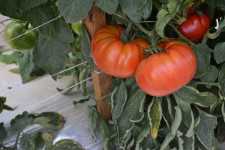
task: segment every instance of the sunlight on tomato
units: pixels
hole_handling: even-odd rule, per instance
[[[36,42],[36,33],[32,31],[33,32],[28,32],[25,24],[20,22],[12,21],[6,27],[4,31],[4,37],[7,43],[13,48],[20,50],[32,49],[35,46]],[[24,34],[25,32],[26,34],[20,37],[18,37],[19,35]],[[14,39],[15,38],[17,39]],[[15,40],[12,40],[13,39]]]
[[[143,58],[144,56],[144,49],[149,47],[148,43],[143,39],[139,38],[132,40],[134,41],[127,42],[123,42],[120,37],[123,31],[123,29],[119,26],[105,26],[95,33],[95,34],[92,41],[92,55],[95,63],[98,68],[105,73],[116,77],[124,78],[132,76],[135,72],[137,67]]]
[[[136,79],[137,83],[142,90],[150,95],[155,96],[165,96],[170,94],[178,90],[190,81],[191,81],[194,76],[196,72],[197,64],[197,59],[191,47],[183,43],[176,41],[168,41],[160,44],[160,46],[164,49],[162,52],[156,53],[150,56],[141,62],[137,69],[136,75]]]

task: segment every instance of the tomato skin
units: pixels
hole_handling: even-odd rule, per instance
[[[188,17],[186,21],[185,21],[179,26],[179,30],[183,35],[189,39],[194,42],[198,42],[198,41],[202,40],[202,39],[209,28],[210,22],[209,16],[204,14],[203,15],[199,15],[195,13],[195,14],[192,15]]]
[[[147,58],[141,62],[137,69],[135,77],[136,77],[136,81],[139,87],[145,92],[150,95],[155,96],[165,96],[170,94],[178,90],[190,81],[194,76],[196,72],[197,64],[197,60],[192,48],[185,44],[177,41],[168,41],[160,45],[164,50],[161,52],[152,55]]]
[[[124,78],[132,76],[135,72],[138,65],[142,60],[144,57],[144,49],[149,47],[148,43],[143,39],[139,38],[136,39],[132,41],[126,43],[121,40],[120,38],[123,31],[122,27],[118,26],[113,26],[109,25],[102,28],[94,34],[92,41],[92,55],[95,63],[98,68],[105,73],[115,77]]]
[[[28,32],[26,28],[24,23],[13,21],[6,26],[6,27],[4,31],[4,37],[7,43],[13,48],[20,50],[32,49],[35,46],[36,42],[36,33],[32,31],[30,32]],[[14,40],[11,40],[18,36],[22,34],[26,33],[27,31],[28,33]]]

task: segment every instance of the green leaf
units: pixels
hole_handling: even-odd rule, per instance
[[[225,19],[223,19],[220,24],[219,27],[221,29],[225,28]]]
[[[64,67],[65,57],[66,59],[67,54],[71,48],[71,43],[74,41],[73,34],[69,25],[65,23],[64,19],[61,18],[58,14],[57,8],[54,3],[48,3],[50,4],[42,5],[31,10],[26,15],[26,19],[31,23],[33,27],[38,27],[39,34],[37,44],[33,51],[33,61],[37,67],[49,73],[54,73],[59,71],[63,69]]]
[[[168,96],[164,99],[166,100],[162,100],[162,105],[161,103],[162,109],[162,116],[167,126],[167,127],[171,127],[172,122],[174,119],[174,107],[172,105],[172,101],[170,97]]]
[[[164,32],[164,30],[166,26],[171,20],[172,19],[174,18],[176,14],[179,10],[180,9],[180,5],[179,1],[175,0],[170,0],[169,2],[168,0],[167,8],[164,8],[159,11],[157,15],[157,19],[155,27],[156,29],[156,31],[162,38],[165,37]]]
[[[6,16],[12,17],[13,18],[22,19],[24,15],[29,11],[27,10],[30,10],[36,7],[48,2],[48,0],[22,0],[24,1],[18,0],[11,0],[3,1],[5,0],[0,0],[0,13]]]
[[[182,118],[186,118],[183,121],[184,124],[187,129],[186,131],[181,131],[184,132],[185,132],[185,136],[188,137],[192,137],[194,135],[194,131],[195,123],[194,114],[191,108],[191,105],[190,104],[186,102],[181,99],[180,98],[179,96],[175,95],[174,96],[178,105],[181,109],[182,113]]]
[[[11,52],[0,53],[0,62],[7,64],[15,64],[18,62],[18,58],[19,59],[24,55],[20,52],[16,51],[9,51]]]
[[[224,52],[225,46],[225,42],[221,43],[219,43],[215,46],[214,51],[214,58],[218,65],[219,64],[225,62],[225,50]]]
[[[12,119],[10,123],[11,127],[12,130],[16,132],[20,132],[25,128],[33,123],[34,118],[35,117],[27,112],[23,112],[22,114],[18,115],[13,119]]]
[[[223,102],[223,104],[221,106],[221,110],[224,122],[225,122],[225,102]]]
[[[156,28],[156,32],[162,37],[165,37],[164,33],[164,29],[169,22],[173,17],[173,16],[169,14],[167,10],[163,9],[162,9],[158,12],[157,16],[157,20],[155,28]]]
[[[183,150],[196,150],[195,147],[195,136],[193,135],[192,137],[188,137],[184,136],[183,139],[184,141],[183,146]]]
[[[182,113],[179,107],[176,106],[175,109],[176,110],[175,114],[175,118],[172,124],[170,131],[167,135],[163,141],[163,142],[160,147],[160,150],[165,150],[170,143],[175,137],[177,133],[179,127],[182,121]]]
[[[83,19],[87,16],[88,16],[89,11],[90,11],[93,4],[93,0],[62,0],[58,0],[57,6],[58,6],[60,13],[60,15],[64,17],[66,21],[66,22],[71,23],[79,21]]]
[[[108,143],[108,141],[110,137],[111,136],[109,127],[106,121],[102,119],[101,118],[99,125],[99,131],[104,141],[104,144],[107,145]]]
[[[217,125],[217,117],[214,116],[203,111],[199,109],[199,113],[200,121],[197,127],[196,128],[196,133],[197,137],[201,143],[207,150],[211,150],[214,149],[214,137],[215,139],[214,131]]]
[[[86,60],[91,64],[92,64],[91,49],[90,38],[88,33],[85,27],[83,26],[82,25],[81,32],[81,46],[82,52]]]
[[[32,51],[29,51],[25,52],[23,57],[18,60],[20,73],[23,81],[24,83],[28,81],[30,81],[31,77],[31,74],[34,68],[33,57]]]
[[[102,119],[100,115],[97,111],[95,107],[91,106],[89,108],[89,117],[91,121],[90,124],[91,122],[92,130],[93,128],[94,132],[96,132],[100,133],[101,136],[103,140],[104,149],[108,150],[109,139],[111,138],[111,131],[109,127],[109,126],[106,121]]]
[[[179,131],[177,131],[177,135],[178,149],[180,150],[184,150],[184,144],[183,146],[184,142],[184,141],[182,137],[183,135],[183,133]]]
[[[64,117],[59,114],[55,112],[45,112],[40,114],[36,117],[35,118],[33,122],[34,123],[40,124],[42,127],[51,129],[55,130],[59,130],[62,129],[65,123],[65,121]]]
[[[113,92],[111,100],[112,100],[111,105],[112,103],[112,118],[113,120],[117,120],[121,115],[123,111],[125,105],[127,101],[127,89],[124,83],[125,82],[121,82],[120,86],[114,91],[116,92]]]
[[[97,0],[96,3],[96,5],[104,11],[110,14],[114,13],[114,11],[115,13],[119,5],[119,0]]]
[[[63,69],[64,67],[65,60],[68,52],[71,48],[70,44],[73,40],[73,36],[71,31],[68,27],[63,20],[58,20],[60,21],[55,22],[55,29],[51,32],[54,32],[48,35],[39,34],[39,38],[37,47],[34,50],[33,54],[35,65],[36,63],[38,67],[42,68],[46,71],[53,74]]]
[[[0,146],[2,144],[4,140],[7,136],[7,132],[5,128],[3,123],[0,123]]]
[[[41,35],[40,34],[37,48],[34,49],[34,55],[33,53],[35,63],[41,68],[42,68],[46,71],[52,74],[57,72],[63,69],[64,68],[64,64],[67,52],[70,47],[69,45],[62,42],[53,38],[48,38]]]
[[[208,92],[200,92],[196,89],[192,87],[188,86],[186,86],[184,87],[174,94],[179,98],[179,99],[184,101],[185,102],[189,104],[196,104],[203,107],[208,107],[216,103],[217,103],[218,99],[218,97],[212,93]]]
[[[38,150],[43,149],[44,145],[44,142],[41,136],[41,133],[37,132],[38,131],[34,132],[36,131],[32,132],[31,130],[31,133],[25,132],[20,133],[17,143],[16,142],[17,149],[26,150]]]
[[[48,2],[48,0],[37,0],[39,1],[33,0],[23,0],[23,2],[22,2],[18,0],[16,0],[20,2],[20,5],[19,6],[21,10],[29,10],[44,4]]]
[[[225,64],[223,64],[219,72],[218,79],[219,83],[221,87],[221,89],[223,93],[224,96],[225,94]]]
[[[216,67],[212,65],[211,64],[208,68],[207,72],[203,74],[203,76],[201,78],[202,81],[209,82],[213,82],[217,80],[218,75],[219,71],[218,71],[217,67]]]
[[[119,138],[121,139],[120,145],[124,145],[125,146],[129,144],[127,143],[131,140],[132,136],[132,133],[133,125],[130,129],[126,130],[125,134],[121,137],[123,138]]]
[[[158,137],[158,134],[161,122],[162,117],[162,113],[161,102],[160,98],[153,98],[152,102],[151,103],[148,108],[148,116],[150,124],[151,129],[150,130],[151,136],[154,140],[155,139]]]
[[[145,99],[146,95],[140,90],[137,90],[127,101],[126,106],[125,104],[124,110],[120,117],[118,121],[118,125],[121,132],[122,132],[122,136],[123,135],[125,131],[131,127],[132,123],[132,122],[129,121],[135,116],[140,113],[140,108],[141,104]]]
[[[98,126],[97,127],[99,120],[99,115],[95,107],[91,106],[90,106],[88,110],[89,110],[88,115],[90,119],[90,123],[92,128],[94,132],[96,131]]]
[[[82,148],[82,147],[79,143],[72,140],[66,139],[62,140],[61,140],[55,143],[52,149],[53,150],[84,150],[84,148]]]
[[[196,75],[198,78],[202,76],[206,73],[207,73],[208,69],[210,65],[211,53],[212,49],[211,49],[205,44],[199,44],[194,46],[194,50],[196,54],[197,58],[197,65],[198,63],[197,69],[197,73]]]
[[[51,36],[52,37],[60,34],[57,33],[58,30],[61,30],[58,24],[59,24],[59,19],[62,18],[58,16],[58,14],[57,7],[53,4],[49,3],[49,4],[39,6],[34,9],[30,10],[28,14],[27,12],[25,17],[28,22],[30,22],[33,28],[38,28],[39,33],[44,34],[47,36]],[[64,40],[68,40],[67,38]]]
[[[137,23],[141,21],[142,19],[146,19],[151,15],[152,9],[152,0],[120,0],[120,4],[123,12],[133,21]]]
[[[150,125],[149,127],[147,120],[146,122],[142,128],[141,127],[141,132],[140,133],[137,137],[136,142],[135,150],[139,150],[141,148],[141,144],[145,138],[147,138],[149,135]]]
[[[223,0],[219,0],[213,1],[215,0],[206,0],[206,2],[210,8],[215,9],[215,8],[219,8],[224,10],[225,8],[225,4]]]

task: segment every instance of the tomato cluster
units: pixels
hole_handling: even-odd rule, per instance
[[[194,77],[196,70],[197,62],[196,57],[191,47],[181,42],[172,40],[170,41],[160,42],[159,47],[163,49],[163,51],[153,54],[146,58],[144,58],[144,50],[150,46],[147,41],[141,38],[134,39],[133,41],[128,42],[124,42],[120,39],[123,29],[119,26],[105,26],[96,32],[93,38],[92,43],[92,55],[95,63],[98,68],[107,74],[111,75],[115,77],[126,78],[134,75],[137,83],[140,88],[147,93],[153,96],[164,96],[172,93],[176,91],[189,82]]]

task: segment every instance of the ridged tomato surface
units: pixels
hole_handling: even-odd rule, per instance
[[[136,81],[139,86],[142,90],[150,95],[155,96],[165,96],[170,94],[178,90],[190,81],[194,76],[196,71],[197,65],[197,60],[192,48],[185,44],[177,41],[168,41],[170,42],[165,42],[159,45],[165,50],[161,52],[151,55],[147,58],[141,62],[137,69],[136,76]]]
[[[123,31],[123,29],[119,26],[113,26],[109,25],[102,28],[95,33],[93,38],[92,41],[92,55],[95,63],[98,68],[105,73],[116,77],[125,78],[131,76],[135,73],[136,69],[139,64],[143,59],[144,55],[144,49],[149,47],[148,43],[143,39],[139,38],[129,42],[123,42],[120,37]]]
[[[201,40],[209,28],[210,22],[210,20],[208,16],[206,15],[199,15],[195,14],[190,16],[180,25],[179,29],[182,34],[189,39],[195,42],[197,42]]]

